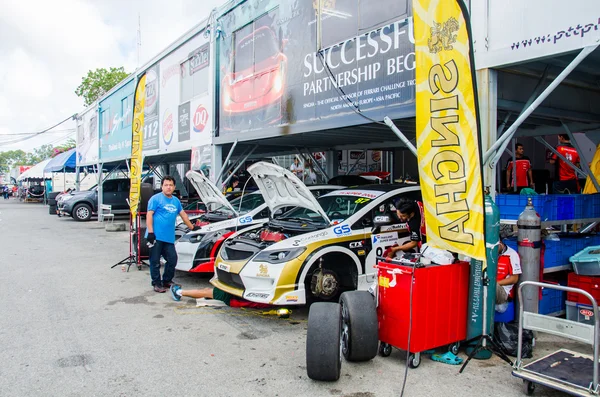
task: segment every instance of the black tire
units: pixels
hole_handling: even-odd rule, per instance
[[[146,227],[141,227],[139,231],[140,239],[141,239],[140,244],[140,252],[139,254],[144,257],[149,257],[149,253],[150,251],[149,247],[147,245],[147,240],[145,236],[146,231]],[[134,234],[132,241],[135,244],[134,249],[137,249],[137,235]]]
[[[455,355],[457,355],[459,351],[460,347],[460,342],[455,342],[455,343],[448,346],[448,351]]]
[[[339,379],[341,368],[341,348],[340,344],[341,332],[341,306],[337,303],[318,302],[313,304],[310,308],[308,319],[307,337],[306,344],[306,355],[307,373],[309,377],[314,380],[325,381],[335,381]]]
[[[51,215],[57,215],[57,209],[56,205],[49,205],[48,209],[48,213]]]
[[[48,199],[48,205],[51,206],[55,206],[57,205],[57,201],[54,199]]]
[[[379,355],[383,357],[387,357],[391,355],[392,351],[392,346],[389,344],[382,342],[381,342],[379,346]]]
[[[367,361],[372,359],[378,354],[378,321],[375,302],[372,295],[366,291],[350,291],[342,293],[340,300],[342,315],[342,352],[345,358],[349,361]]]
[[[414,369],[418,367],[419,366],[421,362],[421,358],[420,354],[415,354],[411,353],[409,356],[408,360],[408,364],[410,368]]]
[[[530,381],[524,381],[526,390],[525,391],[528,396],[530,396],[534,394],[536,388],[536,384]]]
[[[92,209],[90,205],[83,203],[81,203],[76,205],[73,209],[72,216],[76,221],[88,221],[91,219],[92,215]]]

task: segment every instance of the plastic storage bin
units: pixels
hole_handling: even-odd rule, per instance
[[[589,276],[579,275],[573,272],[568,274],[568,286],[571,287],[581,289],[591,294],[595,298],[597,302],[600,302],[600,277],[594,276]],[[592,304],[586,297],[581,294],[568,292],[567,295],[567,300],[572,302],[586,304]]]
[[[588,247],[574,255],[570,257],[570,260],[573,265],[574,272],[580,275],[593,276],[600,276],[600,246],[596,245]]]
[[[594,325],[595,320],[594,317],[593,308],[594,307],[574,302],[568,301],[566,303],[566,318],[569,320],[587,324]]]
[[[498,194],[496,197],[496,203],[499,209],[501,219],[512,220],[516,220],[526,207],[529,197],[531,197],[533,205],[537,212],[541,216],[543,212],[545,203],[547,200],[547,195],[537,195],[531,196],[512,194]]]
[[[542,288],[542,296],[539,302],[538,312],[545,315],[554,314],[565,310],[565,301],[566,295],[564,291]]]
[[[494,322],[499,323],[504,323],[513,321],[515,317],[515,312],[514,301],[509,301],[508,304],[506,311],[502,313],[500,313],[496,311],[495,314],[494,318]]]

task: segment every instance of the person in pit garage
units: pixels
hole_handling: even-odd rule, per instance
[[[514,192],[514,181],[516,175],[516,187],[517,185],[516,193],[520,193],[521,189],[529,187],[534,188],[532,169],[530,159],[524,155],[524,145],[518,142],[515,146],[515,158],[514,165],[512,159],[507,163],[506,170],[506,185],[510,190],[510,192]]]
[[[507,311],[506,310],[508,299],[513,297],[513,287],[519,280],[519,274],[522,273],[519,254],[515,250],[509,247],[501,240],[499,243],[496,288],[496,311],[501,312]]]
[[[297,177],[301,180],[303,180],[304,172],[304,168],[297,157],[295,157],[293,163],[290,167],[290,171]]]
[[[410,240],[401,245],[397,245],[387,249],[383,256],[387,258],[393,259],[399,252],[414,253],[419,252],[420,246],[426,242],[426,238],[423,226],[421,212],[418,203],[414,200],[406,198],[401,198],[395,203],[396,210],[396,214],[400,222],[407,223],[410,236]]]
[[[549,161],[552,164],[557,164],[558,181],[554,182],[553,187],[553,193],[558,194],[566,194],[579,193],[579,186],[576,171],[568,164],[555,154],[553,154]],[[568,134],[561,134],[558,136],[559,144],[556,148],[557,152],[576,166],[580,168],[580,158],[576,150],[571,143]]]
[[[160,293],[165,293],[169,287],[173,284],[173,278],[175,274],[175,267],[177,263],[177,254],[175,250],[175,225],[178,214],[190,230],[198,230],[189,220],[188,216],[184,211],[178,198],[172,195],[175,189],[175,181],[173,177],[169,176],[165,176],[161,182],[161,186],[162,192],[156,194],[150,198],[147,208],[147,232],[146,236],[147,240],[150,245],[150,269],[151,281],[154,291]],[[160,260],[161,256],[166,260],[161,281]]]

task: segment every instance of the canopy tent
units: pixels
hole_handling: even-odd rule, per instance
[[[74,148],[60,154],[50,160],[45,167],[43,171],[44,173],[61,172],[74,172],[76,165],[76,149]]]
[[[18,182],[25,181],[29,179],[44,179],[45,177],[44,173],[45,168],[52,159],[47,159],[37,164],[31,168],[21,174],[17,179]]]

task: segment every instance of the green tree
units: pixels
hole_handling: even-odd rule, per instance
[[[27,165],[27,154],[22,150],[11,150],[9,151],[0,152],[0,173],[7,173],[13,167],[19,165]]]
[[[115,68],[111,67],[109,70],[102,68],[98,68],[94,71],[90,70],[85,77],[82,78],[82,82],[75,91],[76,95],[83,98],[85,107],[91,104],[128,76],[123,67]]]
[[[76,147],[76,142],[73,138],[69,138],[65,143],[54,147],[53,150],[52,157],[54,157],[61,153],[68,151]]]
[[[51,158],[54,153],[53,150],[53,146],[50,144],[46,144],[36,148],[31,152],[27,153],[27,164],[34,165],[49,158]]]

